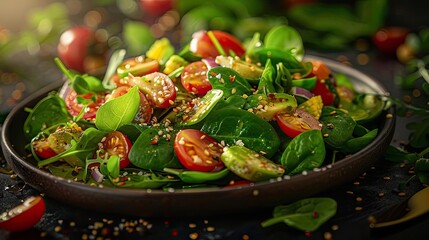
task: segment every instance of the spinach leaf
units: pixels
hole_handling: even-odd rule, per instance
[[[234,94],[241,95],[245,94],[250,95],[251,91],[251,85],[233,69],[224,67],[216,67],[210,69],[207,74],[209,82],[211,83],[213,89],[219,89],[223,91],[225,99],[226,98]]]
[[[106,169],[108,173],[108,176],[115,178],[119,177],[120,171],[120,158],[116,155],[111,155],[108,160],[106,165],[102,165],[99,167],[104,166],[106,166]]]
[[[85,176],[84,171],[76,171],[76,167],[68,165],[69,164],[62,164],[60,165],[49,165],[48,167],[48,171],[52,173],[54,175],[63,178],[73,180],[77,179],[82,181],[85,180]]]
[[[425,158],[421,158],[417,160],[415,164],[415,168],[416,174],[420,181],[421,182],[424,184],[428,184],[429,182],[429,159]]]
[[[140,98],[137,86],[134,86],[129,92],[117,98],[113,99],[109,101],[104,104],[98,109],[96,117],[95,122],[97,128],[103,131],[110,132],[116,130],[123,125],[127,124],[132,122],[139,108],[140,102]]]
[[[26,138],[30,140],[36,136],[41,131],[47,128],[71,121],[72,117],[67,110],[64,100],[55,93],[51,93],[36,104],[36,105],[31,111],[25,122],[23,127]]]
[[[123,26],[123,37],[125,45],[126,45],[128,54],[132,56],[134,55],[138,55],[142,53],[147,51],[148,47],[155,41],[155,39],[152,34],[148,25],[140,21],[126,21]]]
[[[319,227],[336,214],[337,210],[337,204],[335,200],[330,198],[307,198],[295,202],[288,205],[281,205],[274,208],[273,214],[273,218],[267,220],[261,223],[262,227],[267,227],[280,222],[283,222],[289,226],[297,229],[303,231],[316,231]]]
[[[111,182],[113,186],[124,188],[143,189],[158,189],[164,186],[169,183],[176,182],[179,180],[173,178],[152,172],[146,171],[140,171],[127,174],[127,179],[124,181],[113,181],[111,178]]]
[[[373,139],[377,136],[378,130],[379,129],[374,129],[362,136],[353,138],[347,141],[343,147],[342,147],[341,151],[347,153],[355,153],[362,149],[366,146],[373,141]]]
[[[412,132],[410,135],[410,139],[409,143],[412,147],[419,148],[424,148],[428,146],[429,144],[428,140],[429,132],[429,120],[427,117],[426,119],[422,119],[422,121],[420,122],[415,122],[409,123],[406,125],[407,129],[411,130]]]
[[[142,132],[133,145],[130,151],[129,156],[130,162],[137,167],[150,170],[161,171],[165,168],[182,168],[182,167],[174,153],[173,146],[173,142],[174,136],[171,136],[171,139],[161,136],[157,133],[162,129],[154,128],[149,128]]]
[[[266,157],[269,158],[275,154],[279,147],[279,138],[275,130],[268,122],[249,112],[244,110],[233,108],[225,108],[213,112],[208,116],[201,129],[201,130],[219,141],[223,141],[228,145],[235,145],[241,141],[244,145],[246,147],[258,153],[264,152]]]
[[[274,81],[274,86],[276,90],[277,93],[289,93],[290,90],[292,86],[292,77],[289,70],[286,68],[282,62],[280,62],[276,64],[276,77]]]
[[[273,66],[278,64],[278,63],[282,62],[287,69],[292,73],[301,73],[303,76],[308,73],[308,65],[303,63],[298,60],[289,52],[282,50],[270,48],[258,48],[251,52],[249,56],[253,61],[257,63],[261,63],[261,65],[265,65],[269,58]]]
[[[264,41],[264,47],[269,48],[277,49],[289,52],[299,60],[301,61],[303,57],[304,53],[304,49],[302,40],[300,34],[293,28],[289,26],[285,25],[280,25],[272,28],[265,36]]]
[[[258,93],[264,94],[268,96],[271,93],[275,93],[276,91],[275,87],[274,86],[274,80],[276,77],[276,72],[272,64],[270,59],[268,59],[265,65],[261,78],[259,82],[258,89],[257,88]]]
[[[118,66],[122,63],[124,59],[126,54],[126,50],[122,49],[116,49],[112,54],[109,60],[109,61],[104,77],[102,81],[103,86],[108,89],[113,89],[115,85],[113,81],[111,81],[111,77],[116,73]]]
[[[409,153],[405,151],[394,146],[390,145],[387,150],[385,154],[385,159],[392,162],[400,163],[405,162],[410,163],[414,165],[417,160],[421,158],[420,154],[416,153]]]
[[[344,144],[350,139],[353,138],[353,134],[356,123],[347,113],[339,109],[337,109],[331,106],[326,106],[322,108],[322,113],[319,121],[323,124],[322,129],[323,136],[328,136],[324,138],[326,144],[334,149],[341,149]]]
[[[324,160],[326,153],[325,147],[321,131],[319,130],[309,130],[311,131],[306,131],[300,134],[296,137],[289,143],[284,151],[280,160],[281,164],[285,167],[286,173],[291,175],[298,174],[305,170],[308,171],[321,166]]]
[[[72,166],[80,166],[80,167],[84,166],[84,162],[88,157],[89,155],[93,154],[98,147],[98,143],[101,142],[102,138],[105,136],[105,132],[100,131],[94,128],[87,128],[82,134],[78,142],[72,142],[72,146],[67,150],[51,158],[46,159],[38,162],[38,166],[41,167],[58,161],[63,158],[66,162]]]
[[[142,125],[134,123],[128,123],[130,124],[125,124],[118,128],[118,132],[119,131],[124,134],[133,142],[135,142],[142,132],[148,128],[150,127],[146,125]]]

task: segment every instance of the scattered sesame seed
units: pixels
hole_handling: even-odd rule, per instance
[[[354,210],[358,211],[362,211],[363,209],[363,207],[359,206],[354,208],[356,209]]]
[[[324,235],[324,239],[329,240],[333,239],[332,238],[332,234],[329,232],[325,232]]]
[[[357,197],[356,200],[357,202],[361,202],[363,200],[362,197]]]
[[[335,231],[339,229],[339,226],[338,225],[334,225],[330,228],[334,231]]]
[[[399,191],[398,196],[406,196],[406,193],[404,192],[400,192]]]

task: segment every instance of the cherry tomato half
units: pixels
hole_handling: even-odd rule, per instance
[[[203,58],[214,58],[221,55],[216,48],[214,44],[208,35],[206,31],[201,31],[194,33],[194,34],[190,44],[190,50],[196,55]],[[213,30],[212,32],[217,40],[224,50],[227,55],[230,55],[230,52],[234,52],[234,54],[240,57],[246,52],[240,41],[235,37],[225,32],[217,30]]]
[[[325,81],[331,81],[330,79],[331,71],[323,62],[319,61],[311,61],[311,62],[313,66],[312,71],[309,76],[316,76],[317,78],[316,84],[313,90],[311,91],[316,95],[320,95],[325,106],[326,105],[332,105],[334,102],[335,98],[335,94],[330,90],[327,82]]]
[[[207,73],[208,69],[205,63],[201,61],[197,61],[187,65],[184,69],[181,75],[181,82],[186,91],[191,92],[200,96],[205,95],[208,91],[212,89],[212,87],[207,77]]]
[[[176,136],[174,143],[174,149],[176,153],[181,164],[186,168],[193,171],[200,171],[205,172],[218,171],[225,166],[221,160],[221,155],[223,151],[223,147],[213,138],[205,133],[199,130],[191,129],[181,129]]]
[[[176,89],[174,84],[172,80],[166,75],[162,73],[158,72],[153,72],[155,73],[148,74],[141,77],[133,77],[130,80],[131,85],[137,85],[140,90],[145,94],[145,96],[152,105],[161,108],[167,108],[173,105],[176,98]]]
[[[146,123],[150,122],[153,113],[153,109],[147,99],[141,91],[139,91],[140,100],[140,104],[139,109],[135,117],[134,122],[137,123]],[[107,101],[121,96],[125,94],[129,91],[130,87],[129,85],[125,86],[121,86],[112,91],[111,95],[108,97]]]
[[[95,98],[95,102],[90,99],[92,99],[94,95],[92,94],[84,94],[86,95],[81,95],[81,97],[87,100],[91,101],[86,107],[84,111],[83,119],[87,120],[91,120],[95,118],[96,114],[96,113],[99,108],[105,101],[104,96],[102,95],[96,95]],[[82,111],[82,107],[86,106],[78,102],[78,97],[79,95],[72,89],[70,89],[67,95],[65,100],[66,106],[69,112],[72,116],[76,116]]]
[[[292,138],[296,137],[296,136],[305,131],[316,129],[321,130],[321,125],[319,121],[312,115],[305,111],[300,109],[296,109],[295,113],[281,113],[276,115],[276,120],[281,130],[287,135]]]
[[[35,154],[39,157],[43,159],[44,159],[50,158],[57,155],[57,153],[50,147],[48,142],[46,138],[43,138],[39,139],[32,141],[32,144]]]
[[[33,196],[26,199],[23,203],[8,211],[1,214],[0,217],[0,229],[3,229],[7,231],[14,232],[23,231],[27,230],[31,228],[38,223],[44,214],[46,208],[44,200],[41,196]]]
[[[114,131],[110,133],[106,135],[106,136],[102,141],[100,147],[100,157],[103,158],[107,152],[109,156],[114,155],[118,156],[120,159],[120,169],[127,167],[130,163],[128,156],[130,150],[132,146],[132,144],[128,137],[124,134],[118,131]]]

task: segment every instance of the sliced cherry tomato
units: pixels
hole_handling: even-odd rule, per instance
[[[39,139],[32,141],[33,148],[36,155],[41,158],[44,159],[50,158],[57,155],[57,153],[50,147],[48,142],[46,138],[42,138],[40,139]]]
[[[335,99],[335,95],[330,89],[327,81],[331,81],[330,79],[331,71],[323,62],[319,61],[310,61],[313,65],[312,71],[309,76],[316,76],[317,78],[316,85],[312,91],[315,95],[320,95],[322,98],[324,106],[325,105],[331,105],[333,104]]]
[[[28,230],[38,223],[44,214],[46,209],[44,199],[40,196],[33,196],[28,198],[21,204],[8,211],[1,214],[0,217],[0,228],[10,232],[15,232]]]
[[[181,82],[186,91],[191,92],[200,96],[205,95],[208,91],[212,89],[212,87],[207,77],[207,73],[208,69],[205,63],[201,61],[197,61],[187,65],[184,69],[181,75]]]
[[[312,115],[305,111],[300,109],[296,109],[295,113],[281,113],[276,115],[276,120],[281,130],[287,135],[292,138],[296,137],[296,136],[305,131],[316,129],[321,130],[321,125],[319,121]]]
[[[190,50],[196,55],[203,58],[215,58],[221,54],[216,48],[213,42],[208,35],[206,31],[201,31],[194,33],[194,34],[190,44]],[[221,31],[217,30],[213,30],[212,32],[219,43],[223,49],[226,55],[231,55],[230,52],[232,52],[236,55],[240,57],[246,52],[241,42],[235,37],[228,33]]]
[[[97,95],[95,96],[92,94],[86,94],[84,95],[80,95],[83,98],[87,100],[91,101],[86,107],[84,111],[83,119],[87,120],[91,120],[95,118],[96,114],[96,113],[99,108],[105,101],[104,95]],[[82,110],[82,109],[85,105],[79,103],[78,100],[78,96],[80,96],[72,89],[70,89],[67,95],[65,100],[66,106],[69,112],[72,116],[77,116]],[[91,100],[94,96],[95,97],[95,102]]]
[[[120,159],[120,169],[127,167],[130,163],[128,156],[130,150],[132,146],[132,144],[128,137],[124,134],[118,131],[114,131],[110,133],[106,135],[106,136],[102,141],[100,147],[100,157],[104,159],[105,153],[109,154],[109,156],[114,155],[118,156]]]
[[[133,85],[137,85],[140,90],[145,94],[145,96],[152,105],[161,108],[167,108],[173,105],[176,98],[176,89],[174,84],[172,80],[168,76],[164,74],[159,72],[148,74],[141,77],[132,77],[129,82]]]
[[[225,166],[221,160],[221,155],[223,151],[223,147],[213,138],[205,133],[199,130],[191,129],[183,129],[177,133],[174,143],[174,149],[177,155],[179,160],[184,167],[190,170],[195,171],[209,172],[214,171],[218,171]]]
[[[139,91],[140,101],[139,111],[138,111],[134,120],[135,123],[146,123],[150,122],[153,113],[153,109],[147,99],[141,91]],[[108,97],[107,101],[121,96],[125,94],[129,91],[130,87],[128,84],[127,86],[123,86],[119,87],[112,91],[112,94]]]
[[[130,73],[134,76],[143,76],[150,73],[157,72],[159,71],[159,64],[157,60],[150,59],[143,56],[137,56],[139,57],[130,58],[125,60],[122,64],[118,66],[117,71],[118,76],[124,78],[122,77],[127,77]]]

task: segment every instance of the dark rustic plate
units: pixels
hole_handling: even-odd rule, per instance
[[[1,144],[8,163],[14,170],[18,176],[30,185],[51,197],[67,204],[108,213],[117,213],[133,215],[166,217],[171,216],[212,215],[260,210],[314,195],[333,188],[351,181],[357,177],[373,165],[381,158],[392,139],[395,125],[395,118],[386,118],[387,113],[394,115],[394,110],[390,109],[381,117],[379,134],[373,142],[359,152],[339,161],[332,165],[325,166],[318,171],[311,171],[304,175],[300,175],[242,187],[214,189],[182,190],[171,191],[105,188],[95,187],[75,182],[54,176],[47,172],[40,170],[36,165],[34,159],[26,159],[22,157],[27,155],[24,149],[26,144],[23,132],[23,124],[28,114],[24,108],[32,107],[49,92],[59,88],[63,84],[59,82],[41,90],[25,100],[13,109],[4,123],[1,135]],[[335,72],[339,72],[349,76],[359,91],[385,94],[386,90],[380,83],[366,75],[352,68],[327,59],[321,59]]]

